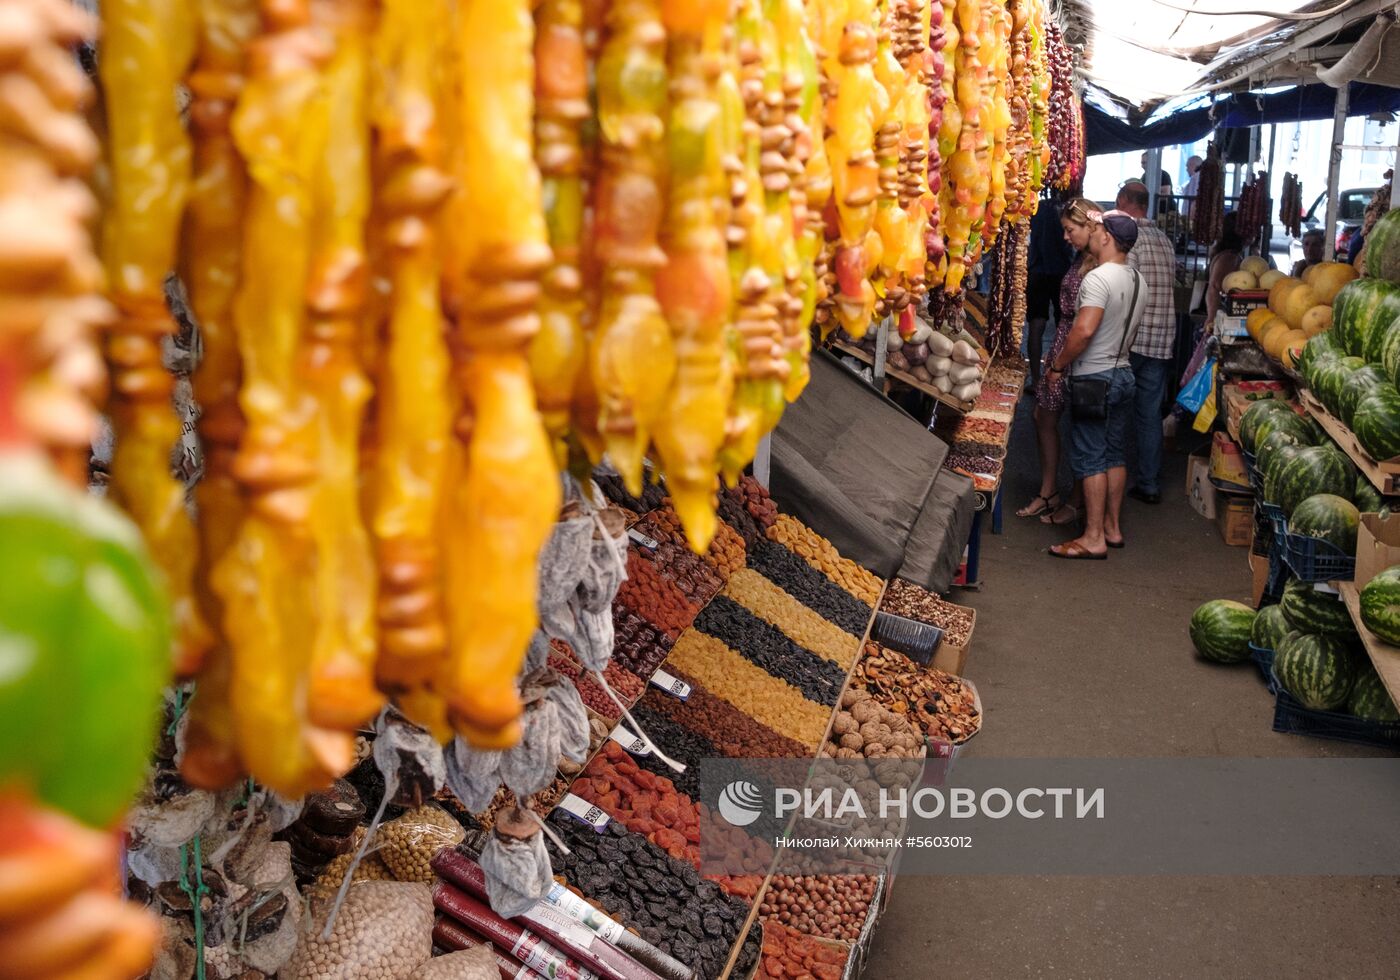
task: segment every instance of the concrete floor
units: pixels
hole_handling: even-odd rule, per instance
[[[1273,703],[1252,664],[1228,669],[1195,658],[1185,630],[1192,611],[1201,601],[1218,596],[1249,600],[1248,549],[1225,547],[1214,524],[1193,513],[1183,494],[1185,455],[1167,456],[1159,507],[1126,501],[1125,549],[1104,562],[1064,562],[1048,557],[1046,547],[1068,536],[1061,530],[1013,515],[1035,493],[1038,480],[1029,399],[1023,399],[1008,462],[1005,534],[984,536],[983,590],[953,596],[979,610],[967,676],[977,684],[984,703],[984,727],[967,753],[987,757],[1124,757],[1145,756],[1308,757],[1381,754],[1375,750],[1272,732]],[[1400,977],[1400,880],[1390,878],[1294,877],[909,877],[898,878],[863,975],[870,978],[935,977],[1187,978]]]

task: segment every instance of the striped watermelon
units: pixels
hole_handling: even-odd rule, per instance
[[[1267,459],[1267,464],[1260,467],[1264,480],[1263,484],[1264,500],[1270,503],[1278,503],[1280,492],[1279,478],[1284,465],[1299,455],[1306,447],[1286,441],[1288,434],[1276,435],[1270,438],[1276,441],[1276,445],[1265,445],[1268,450],[1267,456],[1261,455],[1260,459]]]
[[[1358,356],[1347,356],[1329,362],[1320,368],[1318,374],[1318,384],[1315,392],[1318,398],[1331,414],[1339,415],[1340,394],[1352,374],[1366,366],[1365,361]]]
[[[1263,649],[1274,650],[1288,632],[1290,628],[1280,606],[1272,605],[1258,611],[1253,623],[1250,642],[1255,646]]]
[[[1289,519],[1289,529],[1292,533],[1326,541],[1350,556],[1355,556],[1360,513],[1351,501],[1335,495],[1323,493],[1308,497],[1295,507]]]
[[[1400,722],[1400,712],[1376,671],[1372,667],[1368,670],[1364,668],[1355,683],[1347,701],[1345,710],[1356,717],[1371,721],[1384,722]]]
[[[1358,403],[1351,421],[1351,428],[1364,449],[1377,461],[1388,460],[1400,454],[1400,392],[1394,385],[1386,384],[1375,388]]]
[[[1383,369],[1373,364],[1368,364],[1350,375],[1343,385],[1337,399],[1337,414],[1347,425],[1351,424],[1356,407],[1364,396],[1384,385],[1390,386],[1390,382]]]
[[[1333,329],[1342,348],[1350,355],[1363,356],[1369,348],[1371,331],[1377,326],[1386,327],[1400,315],[1400,285],[1372,278],[1362,278],[1348,283],[1338,292],[1333,303]]]
[[[1275,494],[1271,502],[1277,504],[1288,516],[1306,499],[1317,494],[1331,494],[1349,500],[1354,490],[1355,475],[1347,464],[1331,446],[1308,446],[1276,466],[1272,472],[1274,477],[1273,488]]]
[[[1282,687],[1305,707],[1314,710],[1332,710],[1344,706],[1360,672],[1358,659],[1347,642],[1338,638],[1315,633],[1295,632],[1285,637],[1276,651],[1273,666],[1274,673]]]
[[[1381,318],[1372,323],[1366,335],[1364,348],[1360,354],[1370,364],[1383,367],[1387,362],[1388,357],[1393,360],[1396,355],[1395,349],[1400,340],[1400,309],[1396,309],[1393,316],[1388,320],[1384,319],[1385,314],[1381,314]]]
[[[1365,242],[1365,276],[1400,284],[1400,208],[1393,208],[1376,222]]]
[[[1345,353],[1333,333],[1329,331],[1314,336],[1307,341],[1296,365],[1300,374],[1311,389],[1315,390],[1314,373],[1323,363],[1341,358]]]
[[[1360,593],[1360,612],[1362,621],[1366,627],[1387,643],[1400,645],[1400,564],[1386,569],[1377,575],[1363,587]]]
[[[1309,412],[1301,416],[1311,435],[1307,443],[1313,445],[1327,445],[1331,441],[1331,437],[1317,420]]]
[[[1361,513],[1379,512],[1386,505],[1383,497],[1365,475],[1359,475],[1357,479],[1353,499]]]
[[[1290,580],[1286,584],[1279,604],[1290,626],[1294,629],[1308,633],[1319,633],[1350,640],[1358,638],[1350,615],[1343,602],[1336,596],[1316,590],[1311,583]]]
[[[1312,444],[1312,430],[1305,419],[1290,407],[1287,412],[1270,412],[1256,424],[1254,431],[1255,443],[1256,447],[1262,447],[1270,435],[1279,431],[1291,433],[1299,444],[1306,445]]]
[[[1279,399],[1269,398],[1254,402],[1243,412],[1239,425],[1240,445],[1248,452],[1252,453],[1256,451],[1255,433],[1260,424],[1272,413],[1292,410],[1287,403]]]
[[[1196,609],[1190,620],[1189,633],[1192,643],[1204,659],[1222,663],[1234,663],[1248,660],[1250,653],[1248,646],[1256,612],[1244,604],[1231,600],[1218,599],[1206,602]]]

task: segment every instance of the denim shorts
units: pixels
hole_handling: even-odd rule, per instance
[[[1126,466],[1126,450],[1127,434],[1133,420],[1135,381],[1131,367],[1121,367],[1109,371],[1086,375],[1076,375],[1077,378],[1098,379],[1109,382],[1107,419],[1090,421],[1072,420],[1070,463],[1075,477],[1081,479],[1106,472],[1110,469]]]

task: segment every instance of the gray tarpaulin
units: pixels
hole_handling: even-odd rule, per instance
[[[772,440],[772,493],[781,507],[829,539],[841,553],[886,579],[907,568],[906,576],[940,592],[950,585],[970,528],[973,499],[970,481],[942,469],[948,446],[825,352],[815,351],[812,358],[812,380],[800,399],[786,410]]]

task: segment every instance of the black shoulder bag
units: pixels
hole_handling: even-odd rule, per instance
[[[1072,419],[1078,421],[1101,421],[1108,419],[1108,403],[1109,381],[1097,378],[1079,378],[1072,376],[1068,378],[1071,414]],[[1135,269],[1134,274],[1134,287],[1129,309],[1123,328],[1123,336],[1115,362],[1115,368],[1121,365],[1124,349],[1128,342],[1139,293],[1141,277]]]

